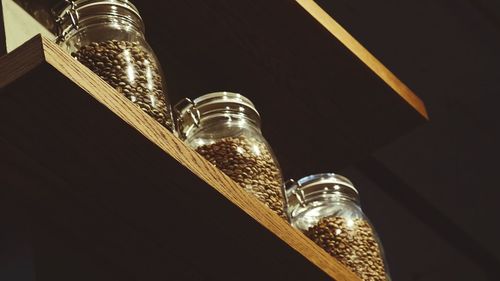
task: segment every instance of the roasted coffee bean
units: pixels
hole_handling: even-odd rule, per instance
[[[313,226],[308,229],[305,234],[312,240],[327,252],[349,268],[364,281],[387,281],[386,271],[382,254],[378,245],[378,241],[374,234],[371,226],[366,220],[357,218],[353,219],[335,216],[332,216],[323,218]]]
[[[265,145],[258,141],[242,137],[227,137],[219,140],[215,143],[198,147],[196,151],[203,156],[236,182],[245,190],[256,196],[262,202],[281,217],[286,218],[284,210],[283,196],[281,188],[282,184],[282,179],[280,171],[272,155]]]
[[[149,51],[143,48],[140,43],[136,42],[110,40],[97,43],[93,42],[82,47],[72,54],[76,59],[96,73],[105,81],[168,129],[172,130],[173,126],[169,104],[163,92],[163,86],[159,67]]]

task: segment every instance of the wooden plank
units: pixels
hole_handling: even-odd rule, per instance
[[[38,36],[24,45],[14,53],[0,59],[0,81],[9,72],[26,74],[1,89],[0,96],[0,136],[63,181],[64,195],[46,198],[53,212],[66,218],[56,220],[78,233],[95,233],[99,230],[112,233],[116,240],[126,239],[131,233],[117,227],[127,225],[138,230],[144,241],[153,241],[170,254],[168,260],[175,256],[211,279],[232,280],[237,276],[239,280],[253,280],[262,278],[263,274],[273,280],[329,280],[328,276],[337,280],[358,280],[355,276],[303,235],[269,210],[164,128],[50,41]],[[87,220],[80,225],[67,214],[80,212],[80,218],[85,214],[79,205],[94,209],[92,218],[102,215],[106,220]],[[39,49],[43,45],[45,63],[40,64],[39,60],[12,62]],[[180,280],[199,280],[195,277],[183,276]],[[96,246],[104,247],[113,241],[107,240]],[[43,188],[29,191],[44,195]],[[108,220],[127,224],[104,224]],[[82,203],[72,205],[70,197]],[[123,245],[112,245],[121,252]]]
[[[298,3],[325,28],[351,51],[362,61],[385,82],[398,94],[423,116],[428,120],[428,115],[425,106],[420,98],[417,96],[401,81],[363,46],[354,38],[337,22],[313,0],[297,0]]]
[[[36,68],[45,61],[44,56],[45,56],[42,44],[34,44],[35,39],[33,42],[15,50],[7,56],[0,57],[0,72],[1,76],[0,83],[0,89],[4,87],[18,79],[30,71]]]

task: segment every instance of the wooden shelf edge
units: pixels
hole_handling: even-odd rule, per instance
[[[416,94],[399,79],[359,42],[313,0],[296,0],[299,5],[301,6],[326,29],[352,52],[402,98],[426,119],[430,120],[424,103]]]
[[[95,74],[66,53],[58,46],[50,40],[38,35],[4,57],[0,58],[0,90],[4,87],[35,68],[42,63],[46,63],[57,69],[61,73],[139,132],[145,137],[204,181],[266,228],[331,277],[338,281],[358,281],[361,280],[349,270],[301,233],[271,211],[255,198],[243,190],[233,181],[192,149],[188,147],[179,139],[102,80]]]
[[[25,74],[32,70],[45,61],[45,55],[43,47],[41,43],[42,37],[39,35],[34,37],[18,48],[14,50],[7,55],[0,57],[0,89],[6,86]]]

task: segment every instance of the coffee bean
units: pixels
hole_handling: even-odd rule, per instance
[[[163,87],[160,71],[155,59],[147,49],[143,48],[139,42],[110,40],[101,42],[93,42],[87,45],[83,46],[77,51],[72,54],[76,59],[96,73],[105,81],[129,99],[165,127],[172,130],[173,126],[170,107],[166,97],[163,91]],[[156,78],[152,79],[147,73],[151,74]],[[145,85],[151,85],[149,88]],[[142,104],[138,102],[142,100]]]
[[[383,256],[374,233],[371,226],[366,220],[357,218],[353,219],[335,216],[331,216],[322,218],[313,226],[308,229],[305,233],[308,237],[321,247],[332,256],[352,270],[357,275],[363,280],[384,281],[390,280],[387,277]]]
[[[230,137],[217,140],[215,143],[198,147],[196,151],[217,167],[236,182],[243,188],[258,198],[262,202],[281,217],[286,219],[284,209],[283,196],[281,188],[282,184],[282,180],[281,173],[271,153],[265,144],[256,140],[243,137]],[[256,147],[260,150],[260,154],[254,153]]]

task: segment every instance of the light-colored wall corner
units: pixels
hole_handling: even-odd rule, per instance
[[[12,0],[1,0],[3,8],[3,15],[5,30],[7,52],[10,52],[34,36],[40,33],[47,38],[53,39],[56,37],[16,3]]]

